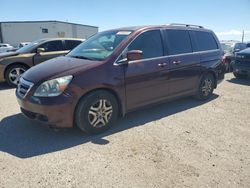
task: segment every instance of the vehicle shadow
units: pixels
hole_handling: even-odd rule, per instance
[[[0,91],[3,90],[13,89],[14,87],[9,86],[6,82],[2,82],[1,84],[0,82]]]
[[[20,158],[28,158],[62,150],[86,143],[91,142],[95,144],[104,145],[110,142],[104,138],[107,136],[133,128],[138,126],[142,126],[149,122],[157,120],[198,106],[206,103],[219,97],[215,93],[210,100],[204,102],[190,98],[186,98],[166,103],[127,114],[125,118],[121,118],[115,127],[104,133],[99,135],[91,136],[86,135],[76,128],[56,131],[45,126],[37,122],[26,119],[21,113],[4,118],[0,123],[0,151],[7,153]]]
[[[244,85],[249,86],[250,86],[250,78],[243,79],[233,78],[229,80],[226,80],[231,83]]]

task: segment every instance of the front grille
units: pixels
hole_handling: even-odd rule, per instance
[[[23,98],[25,97],[34,84],[33,83],[26,80],[25,80],[21,77],[18,84],[17,89],[17,93]]]

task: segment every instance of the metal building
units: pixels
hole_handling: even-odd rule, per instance
[[[21,42],[30,42],[38,39],[45,38],[50,38],[57,37],[64,38],[62,37],[75,38],[80,38],[85,39],[98,32],[98,27],[94,26],[78,24],[66,22],[58,21],[13,21],[9,22],[0,22],[0,43],[7,43],[16,46]]]

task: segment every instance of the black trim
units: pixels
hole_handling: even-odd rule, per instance
[[[46,21],[8,21],[0,22],[0,24],[3,23],[41,23],[50,22],[54,23],[52,22],[61,23],[75,25],[84,26],[96,28],[100,28],[96,26],[95,26],[80,24],[68,22],[60,21],[53,20],[50,20]]]

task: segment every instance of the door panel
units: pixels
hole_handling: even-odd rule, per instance
[[[128,110],[152,103],[160,100],[163,98],[167,97],[168,93],[168,88],[167,84],[163,84],[168,80],[166,69],[158,65],[165,63],[167,68],[168,64],[168,58],[164,57],[163,58],[159,58],[152,60],[141,60],[130,63],[128,65],[125,69],[126,90],[127,102],[127,106]]]
[[[171,56],[169,59],[170,63],[169,80],[168,85],[169,83],[169,95],[179,95],[183,93],[191,92],[195,90],[199,81],[201,71],[199,54],[197,53],[192,53],[190,54],[179,55]]]
[[[165,69],[168,65],[168,58],[164,57],[164,51],[162,39],[162,34],[160,30],[150,30],[140,34],[139,36],[135,38],[133,42],[128,46],[127,50],[140,50],[143,54],[142,59],[134,61],[129,62],[125,70],[126,95],[127,99],[127,110],[131,109],[151,103],[159,100],[167,95],[167,85],[164,85],[164,81],[166,80],[166,69]]]
[[[169,74],[169,96],[177,96],[186,94],[195,91],[197,88],[198,81],[200,76],[200,60],[199,53],[194,53],[189,31],[185,30],[168,29],[165,31],[166,37],[166,45],[168,50],[170,67]]]

